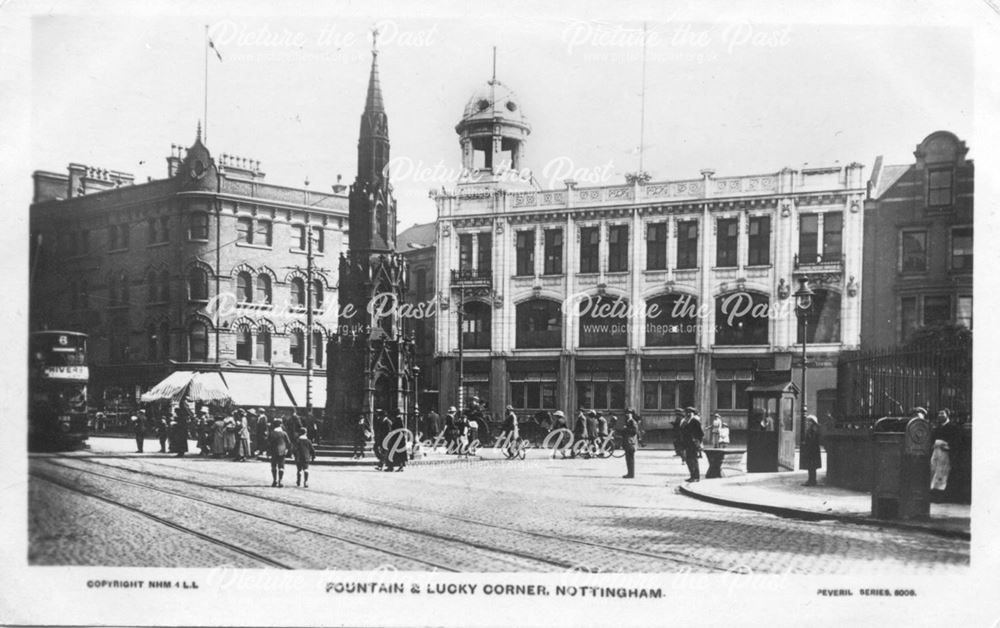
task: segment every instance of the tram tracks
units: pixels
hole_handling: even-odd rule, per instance
[[[452,565],[417,557],[409,553],[397,551],[353,538],[335,534],[309,526],[304,526],[233,506],[224,504],[144,482],[138,482],[91,470],[55,462],[49,459],[48,463],[58,467],[173,496],[281,525],[297,531],[309,533],[357,547],[375,551],[407,562],[425,565],[437,571],[461,572]],[[432,537],[436,542],[449,541],[456,544],[456,539],[424,531],[413,530],[402,526],[388,526],[375,520],[311,507],[282,500],[275,500],[244,492],[158,474],[148,473],[122,467],[112,467],[85,458],[80,461],[114,470],[150,476],[214,490],[219,490],[233,494],[264,500],[270,503],[279,503],[326,515],[332,515],[358,521],[362,523],[381,525],[402,532],[423,537]],[[470,546],[494,555],[500,554],[506,559],[512,556],[534,563],[564,569],[572,566],[568,563],[548,560],[524,553],[511,552],[475,542],[459,541],[459,545]],[[112,503],[118,503],[101,496],[89,494]],[[141,510],[124,505],[128,508],[144,514]],[[152,518],[156,515],[146,515]]]
[[[129,505],[124,504],[99,494],[82,489],[52,475],[31,470],[30,475],[68,491],[109,504],[160,524],[167,527],[193,536],[211,544],[216,545],[270,567],[282,569],[293,569],[294,567],[253,551],[194,529],[171,520]]]
[[[311,492],[361,503],[387,511],[400,510],[423,516],[431,516],[496,531],[579,547],[591,556],[596,552],[608,552],[668,562],[702,570],[724,573],[729,572],[728,568],[704,563],[683,552],[658,551],[654,552],[590,541],[488,522],[468,517],[392,502],[346,494],[328,490],[310,490]],[[320,514],[341,517],[364,523],[424,536],[436,542],[458,543],[507,556],[515,556],[567,570],[587,570],[586,565],[576,562],[542,557],[511,548],[503,548],[465,538],[423,530],[416,530],[399,524],[352,513],[340,512],[279,498],[273,495],[263,496],[250,492],[148,471],[116,466],[112,467],[91,459],[79,459],[89,464],[139,475],[155,477],[212,490],[217,490],[285,505]],[[143,461],[150,466],[173,468],[173,466]],[[207,472],[221,478],[232,479],[224,474]]]

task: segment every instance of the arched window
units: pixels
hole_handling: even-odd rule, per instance
[[[318,280],[313,280],[313,300],[312,305],[313,309],[322,309],[324,301],[324,287],[322,281]]]
[[[491,325],[492,309],[490,305],[477,301],[465,303],[463,319],[462,340],[464,349],[489,349],[491,345]]]
[[[735,292],[722,295],[716,299],[715,316],[715,345],[766,345],[769,341],[769,330],[770,314],[768,297],[760,294],[745,292]]]
[[[250,361],[252,357],[252,352],[251,335],[249,330],[245,328],[236,330],[236,360]]]
[[[190,326],[189,333],[189,353],[191,361],[206,361],[208,358],[208,329],[206,324],[201,322],[195,322]]]
[[[188,278],[189,299],[194,300],[208,300],[208,274],[203,268],[195,267],[190,270]]]
[[[169,272],[166,270],[162,270],[160,277],[161,290],[160,299],[163,302],[169,302],[170,296],[170,283]]]
[[[615,298],[607,296],[591,297],[582,298],[579,308],[579,322],[580,326],[579,339],[581,347],[626,347],[628,342],[628,301],[620,297]]]
[[[302,330],[293,330],[290,334],[290,353],[292,362],[299,365],[304,365],[304,335]]]
[[[251,303],[253,300],[253,283],[250,274],[244,271],[239,273],[237,276],[237,301],[240,303]]]
[[[323,358],[325,351],[325,345],[322,332],[313,332],[312,339],[312,349],[314,357],[313,361],[316,366],[322,367],[323,363]]]
[[[170,355],[170,328],[168,322],[164,322],[160,324],[159,332],[160,354],[163,360],[169,359]]]
[[[256,280],[257,296],[257,300],[259,303],[268,304],[272,303],[271,279],[269,275],[265,274],[259,274]]]
[[[305,298],[304,281],[298,277],[293,277],[290,283],[291,299],[291,306],[305,307]]]
[[[256,339],[256,360],[257,360],[267,363],[271,363],[271,336],[269,331],[265,329],[260,329],[257,334]]]
[[[693,296],[672,294],[655,297],[648,300],[646,305],[645,346],[691,346],[697,344],[698,314],[697,316],[698,300]]]
[[[559,348],[562,343],[562,316],[560,302],[544,299],[533,299],[516,305],[516,348]]]
[[[814,289],[811,306],[807,313],[808,343],[840,343],[840,320],[841,298],[839,293],[823,289]],[[797,343],[802,344],[803,325],[800,318],[797,322]]]

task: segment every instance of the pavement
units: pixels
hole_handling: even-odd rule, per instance
[[[970,504],[931,503],[929,518],[921,520],[888,520],[871,517],[871,493],[825,485],[825,470],[818,471],[818,485],[813,487],[802,486],[807,476],[805,471],[747,474],[742,469],[727,465],[722,468],[726,477],[691,483],[677,483],[678,492],[685,496],[724,506],[768,513],[784,517],[809,521],[832,520],[870,526],[927,532],[947,537],[970,540],[971,509]],[[551,460],[551,452],[529,448],[525,461],[508,461],[499,449],[479,448],[473,456],[446,454],[442,447],[432,451],[424,447],[425,456],[407,462],[413,466],[435,466],[443,464],[508,467],[520,463],[544,462]],[[134,439],[91,437],[91,448],[102,452],[145,457],[151,454],[134,454]],[[318,458],[313,465],[362,467],[374,465],[374,457],[367,452],[363,461],[346,458]],[[673,461],[679,470],[682,466],[670,451],[658,450],[640,450],[640,456],[647,460]],[[146,439],[145,452],[158,452],[158,441]],[[196,441],[189,441],[190,457],[198,457]],[[158,457],[174,457],[170,454],[154,454]],[[706,470],[702,460],[702,474]]]
[[[818,471],[816,486],[802,486],[807,478],[807,471],[773,473],[733,474],[733,469],[725,469],[731,476],[680,485],[678,491],[687,496],[721,505],[766,512],[780,516],[810,520],[832,520],[888,528],[917,530],[955,538],[970,540],[971,507],[967,504],[931,503],[929,518],[920,520],[888,520],[871,517],[871,493],[825,485],[825,472]]]

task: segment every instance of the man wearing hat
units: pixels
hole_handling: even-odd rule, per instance
[[[272,487],[283,487],[282,481],[284,473],[284,463],[286,455],[291,452],[292,444],[288,434],[283,430],[281,419],[275,419],[273,424],[274,426],[269,435],[268,442],[268,451],[271,465],[272,483]]]
[[[571,458],[575,458],[577,451],[580,451],[580,443],[588,441],[589,435],[587,430],[588,426],[588,420],[583,408],[580,408],[573,427],[574,441],[571,451]]]
[[[269,423],[269,419],[266,414],[264,408],[258,408],[257,413],[257,419],[256,428],[257,440],[255,452],[261,455],[266,454],[268,443]]]
[[[131,424],[137,447],[137,453],[143,453],[146,421],[145,411],[140,409],[136,415],[131,416]]]
[[[456,422],[457,408],[454,406],[449,406],[444,423],[444,431],[447,453],[456,453],[455,443],[457,439],[457,429]]]
[[[622,479],[631,479],[635,477],[635,454],[638,443],[638,435],[639,431],[637,422],[631,413],[626,413],[624,424],[620,431],[622,438],[622,443],[626,461],[627,472]]]
[[[601,413],[597,410],[592,410],[588,413],[587,420],[587,439],[590,445],[590,451],[596,452],[599,424],[598,418]]]
[[[681,435],[684,458],[689,470],[688,482],[696,482],[700,481],[699,459],[701,455],[702,441],[705,435],[695,408],[691,406],[684,408],[685,418],[681,426]]]
[[[800,454],[800,469],[808,470],[808,480],[802,486],[817,486],[816,475],[817,470],[821,465],[821,459],[818,418],[811,414],[806,416],[803,439]]]

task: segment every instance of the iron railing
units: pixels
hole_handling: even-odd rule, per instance
[[[972,422],[972,353],[970,345],[957,347],[893,348],[841,354],[838,364],[838,404],[834,425],[838,429],[857,430],[870,428],[877,419],[887,416],[907,416],[912,407],[921,406],[928,410],[928,418],[933,420],[938,410],[948,409],[953,420],[961,423]]]

